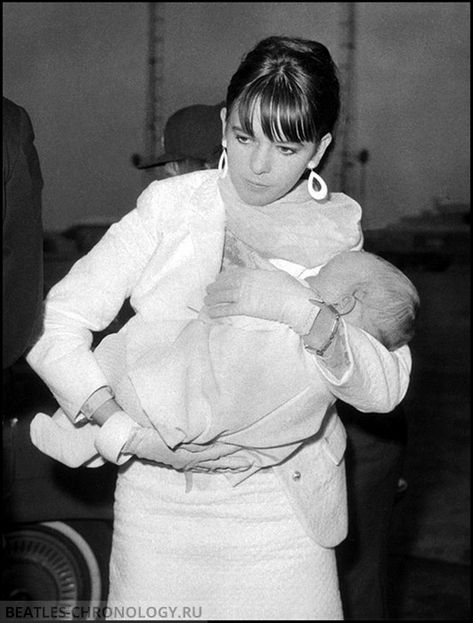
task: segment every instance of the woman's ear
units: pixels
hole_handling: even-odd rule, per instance
[[[316,151],[316,152],[308,164],[308,168],[313,169],[311,168],[316,168],[322,159],[327,149],[332,141],[332,134],[328,133],[321,139]]]

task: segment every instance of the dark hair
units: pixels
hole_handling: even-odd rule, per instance
[[[245,132],[252,135],[252,122],[255,106],[259,104],[263,132],[270,140],[298,142],[308,141],[318,143],[325,134],[332,133],[339,114],[340,104],[340,88],[336,67],[327,48],[321,43],[309,40],[279,36],[272,36],[261,41],[248,53],[231,79],[227,92],[226,104],[228,117],[234,107],[238,107],[240,121]]]

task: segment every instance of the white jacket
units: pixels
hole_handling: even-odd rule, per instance
[[[115,317],[127,296],[136,314],[121,330],[127,337],[127,369],[132,368],[139,357],[151,346],[158,348],[169,345],[202,307],[206,286],[215,280],[220,270],[223,250],[225,211],[217,186],[217,171],[202,171],[153,183],[139,197],[136,208],[111,227],[101,241],[84,257],[77,262],[66,277],[52,288],[46,300],[43,334],[27,356],[28,362],[49,387],[68,416],[73,420],[90,393],[108,383],[91,350],[92,332],[104,330]],[[282,464],[274,468],[307,532],[321,545],[334,546],[346,536],[347,522],[344,464],[345,433],[333,407],[318,435]],[[360,329],[343,324],[347,342],[347,366],[340,379],[334,376],[319,358],[318,364],[334,395],[362,411],[389,412],[403,399],[408,386],[411,363],[408,346],[390,353],[376,340]],[[168,330],[161,330],[164,322]]]

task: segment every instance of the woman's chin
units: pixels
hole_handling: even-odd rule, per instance
[[[241,200],[250,205],[261,206],[265,205],[274,201],[278,198],[278,193],[273,188],[252,186],[245,184],[240,184],[236,189]]]

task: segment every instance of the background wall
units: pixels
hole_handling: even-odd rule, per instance
[[[57,231],[88,217],[103,216],[118,218],[131,209],[146,180],[130,163],[132,152],[143,152],[147,70],[147,3],[116,2],[32,3],[3,2],[4,61],[4,95],[27,108],[34,125],[44,178],[44,228]],[[368,148],[371,158],[366,166],[365,227],[378,227],[431,207],[434,198],[469,203],[469,29],[470,3],[357,3],[356,92],[356,149]],[[164,3],[165,28],[164,111],[166,117],[178,108],[194,103],[216,103],[224,98],[227,82],[243,54],[261,38],[270,34],[287,34],[318,39],[328,46],[337,62],[341,61],[341,3],[218,2]]]

